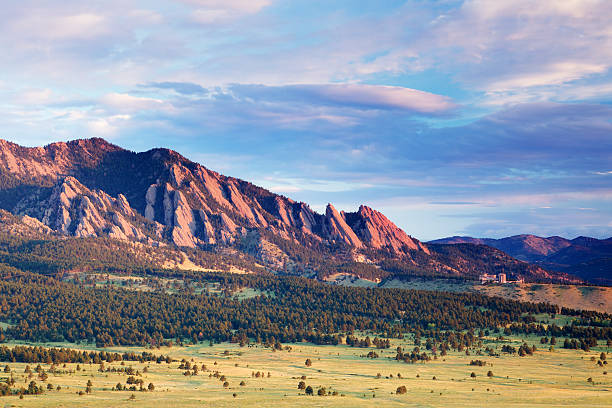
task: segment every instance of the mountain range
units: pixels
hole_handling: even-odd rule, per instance
[[[498,249],[518,259],[540,266],[549,270],[564,272],[577,276],[589,282],[596,283],[612,284],[612,238],[602,239],[581,236],[571,240],[558,236],[546,237],[524,234],[499,239],[483,238],[476,238],[464,236],[456,236],[430,241],[429,244],[469,244],[484,245]]]
[[[330,203],[323,214],[317,213],[306,204],[271,192],[239,179],[222,175],[188,159],[171,150],[160,148],[138,153],[127,150],[98,138],[61,142],[31,149],[0,139],[0,208],[14,216],[6,218],[54,238],[91,240],[98,238],[137,243],[143,252],[157,248],[173,248],[198,259],[198,251],[251,260],[254,268],[265,268],[274,272],[325,278],[339,274],[351,274],[370,279],[381,279],[391,276],[440,276],[458,278],[474,278],[483,273],[504,273],[534,281],[578,281],[569,276],[512,258],[501,250],[471,242],[458,245],[425,244],[410,236],[378,211],[363,205],[355,212],[339,211]]]

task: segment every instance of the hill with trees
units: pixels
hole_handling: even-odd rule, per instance
[[[484,245],[498,249],[517,259],[525,261],[548,270],[571,274],[591,283],[603,284],[608,285],[612,284],[612,238],[600,239],[580,236],[572,240],[556,236],[550,237],[540,237],[526,234],[498,239],[463,237],[457,236],[431,241],[427,244],[463,244]]]

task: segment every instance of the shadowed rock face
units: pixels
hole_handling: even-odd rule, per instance
[[[368,248],[385,249],[398,254],[411,250],[428,252],[427,247],[401,230],[379,212],[363,205],[356,213],[339,212],[330,203],[324,215],[315,213],[308,205],[280,196],[241,180],[221,175],[166,149],[155,149],[141,153],[130,152],[100,139],[86,139],[34,148],[22,147],[10,142],[0,141],[0,190],[7,196],[15,191],[14,200],[0,200],[0,207],[12,212],[36,218],[55,231],[75,236],[109,236],[122,239],[170,241],[178,246],[195,247],[207,244],[232,244],[252,230],[266,230],[286,239],[298,240],[305,235],[319,241],[340,242],[358,249]]]

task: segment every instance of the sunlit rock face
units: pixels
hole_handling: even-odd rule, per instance
[[[297,240],[307,235],[317,241],[341,242],[357,249],[368,248],[385,249],[399,254],[407,250],[428,251],[426,246],[409,236],[380,213],[364,205],[355,213],[338,212],[330,203],[324,215],[316,213],[307,205],[270,192],[241,180],[224,176],[186,159],[176,152],[165,149],[155,149],[142,153],[135,153],[119,148],[99,138],[52,144],[37,148],[27,148],[0,140],[0,163],[3,173],[11,178],[16,186],[33,185],[39,187],[36,192],[23,197],[7,210],[31,216],[50,228],[65,234],[83,237],[92,236],[107,236],[126,240],[165,239],[179,246],[195,248],[204,245],[235,243],[251,230],[266,230],[283,238]],[[145,220],[154,225],[144,229],[141,223]]]

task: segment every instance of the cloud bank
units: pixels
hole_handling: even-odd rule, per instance
[[[612,3],[605,0],[536,2],[523,0],[428,2],[410,1],[377,3],[245,0],[109,0],[102,2],[24,0],[5,4],[0,19],[0,46],[4,51],[0,72],[0,136],[28,146],[80,137],[103,136],[136,151],[159,146],[172,147],[218,170],[251,180],[320,207],[330,200],[349,210],[363,201],[381,209],[412,234],[424,239],[457,234],[498,236],[517,233],[612,235],[612,205],[609,192],[612,150],[612,32],[610,25]]]

